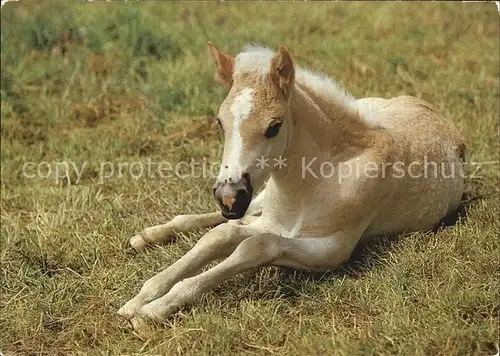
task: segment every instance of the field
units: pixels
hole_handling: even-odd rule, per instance
[[[499,16],[494,3],[197,3],[19,3],[9,2],[1,10],[1,244],[0,349],[5,355],[132,354],[200,355],[205,354],[348,355],[494,355],[499,347],[500,294],[499,119],[500,107]],[[138,291],[144,281],[183,255],[205,231],[181,235],[175,243],[137,254],[128,247],[128,238],[148,226],[165,222],[177,214],[209,212],[216,208],[210,193],[214,178],[189,175],[186,167],[160,175],[159,162],[175,165],[179,161],[218,162],[222,151],[221,136],[212,121],[226,90],[214,81],[206,45],[208,40],[233,55],[251,41],[275,48],[284,43],[300,65],[329,74],[356,97],[414,95],[429,101],[460,129],[467,141],[468,179],[463,212],[457,222],[434,233],[419,233],[367,247],[342,268],[322,275],[268,267],[228,281],[154,330],[147,338],[136,336],[115,311]]]

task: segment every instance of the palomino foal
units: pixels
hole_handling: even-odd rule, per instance
[[[336,85],[332,80],[297,67],[286,48],[280,47],[276,54],[265,48],[250,47],[235,58],[218,50],[209,42],[209,51],[215,65],[216,78],[230,91],[219,110],[219,122],[225,138],[221,169],[213,189],[214,196],[222,211],[200,215],[181,215],[166,224],[149,228],[129,241],[135,249],[143,249],[146,245],[164,243],[172,234],[202,227],[218,225],[203,236],[191,250],[165,270],[146,282],[138,294],[119,310],[119,314],[129,319],[137,329],[147,320],[162,321],[186,303],[191,303],[226,279],[249,269],[272,265],[319,271],[329,270],[345,262],[359,242],[378,235],[433,229],[445,215],[458,209],[463,190],[461,168],[464,152],[463,140],[451,124],[439,116],[436,110],[424,101],[406,95],[390,99],[372,98],[356,100]],[[201,268],[218,259],[224,260],[214,267],[200,273]]]

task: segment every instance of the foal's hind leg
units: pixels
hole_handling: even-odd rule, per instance
[[[167,223],[150,227],[145,229],[140,233],[130,238],[130,245],[137,251],[143,250],[148,245],[158,245],[167,243],[173,238],[176,233],[185,233],[196,229],[216,226],[227,221],[219,211],[211,213],[196,215],[179,215],[175,217]]]

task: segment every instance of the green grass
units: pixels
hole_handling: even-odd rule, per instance
[[[500,310],[499,221],[499,19],[494,3],[311,3],[307,4],[179,3],[22,4],[10,2],[2,8],[1,99],[1,243],[0,350],[7,354],[189,354],[370,355],[374,354],[431,355],[495,354],[498,343]],[[473,199],[461,221],[436,233],[418,233],[360,251],[360,257],[340,270],[318,276],[273,268],[247,273],[224,283],[192,307],[188,307],[153,332],[149,341],[134,336],[115,311],[136,293],[145,280],[183,255],[204,232],[198,231],[181,237],[174,244],[136,255],[127,246],[128,238],[149,225],[165,222],[176,214],[206,212],[216,208],[210,195],[211,179],[144,177],[136,180],[130,174],[101,181],[99,171],[102,162],[175,162],[192,159],[218,161],[222,148],[217,131],[211,127],[212,118],[226,91],[214,82],[206,45],[209,39],[222,49],[234,54],[251,41],[275,47],[286,44],[299,63],[330,74],[357,97],[411,94],[429,101],[456,124],[467,140],[469,161],[493,161],[479,170],[480,178],[467,179],[467,191]],[[31,179],[22,174],[25,162],[48,162],[53,170],[63,160],[86,166],[79,181],[74,171]]]

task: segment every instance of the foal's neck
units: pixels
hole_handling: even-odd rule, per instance
[[[373,144],[375,132],[356,112],[340,104],[316,94],[308,89],[297,86],[291,96],[289,109],[293,121],[292,130],[288,139],[288,144],[285,156],[287,160],[287,167],[273,172],[273,179],[283,184],[315,184],[302,176],[304,161],[309,162],[316,158],[314,165],[317,169],[320,163],[326,161],[334,165],[346,161],[360,154]]]
[[[372,131],[368,124],[361,118],[358,112],[334,101],[325,97],[321,96],[306,88],[297,87],[290,103],[291,114],[294,121],[294,130],[299,135],[294,135],[293,140],[300,142],[303,138],[305,132],[309,135],[311,140],[317,145],[320,150],[328,152],[333,156],[343,155],[347,151],[364,150],[370,143],[369,137]]]

